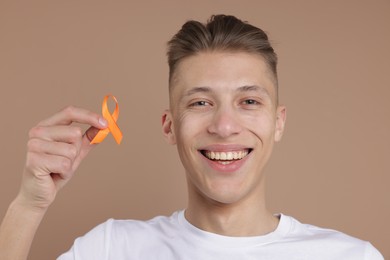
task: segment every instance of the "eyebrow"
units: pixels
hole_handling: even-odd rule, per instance
[[[235,91],[240,92],[247,92],[254,91],[259,92],[268,96],[270,96],[270,95],[269,91],[265,88],[257,85],[245,85],[240,87]],[[190,96],[197,93],[208,93],[212,92],[212,89],[209,87],[203,86],[201,87],[196,87],[192,88],[185,93],[185,96]]]
[[[238,92],[247,92],[254,91],[259,92],[268,96],[270,96],[270,95],[269,91],[265,88],[257,85],[244,85],[246,86],[242,86],[237,89]]]
[[[185,93],[185,96],[190,96],[197,93],[207,93],[212,92],[211,88],[209,87],[196,87],[192,88]]]

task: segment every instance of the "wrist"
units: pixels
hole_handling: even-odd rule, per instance
[[[10,207],[10,208],[19,212],[20,211],[30,214],[33,214],[38,216],[41,215],[43,216],[46,212],[49,206],[49,205],[43,206],[45,205],[40,205],[33,203],[26,199],[23,195],[19,193],[15,199],[11,202]]]

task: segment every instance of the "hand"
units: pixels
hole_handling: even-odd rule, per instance
[[[27,146],[27,156],[21,188],[17,198],[23,205],[38,209],[46,210],[53,201],[57,193],[71,178],[83,159],[95,145],[89,143],[99,130],[107,127],[107,123],[105,119],[99,115],[83,109],[70,106],[44,120],[30,130],[29,135],[29,140]],[[91,126],[84,134],[81,128],[72,123],[78,123],[90,125]]]

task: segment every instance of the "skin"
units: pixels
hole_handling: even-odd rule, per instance
[[[29,133],[29,140],[27,146],[27,157],[20,190],[17,196],[10,205],[0,227],[0,259],[5,260],[12,260],[27,259],[28,253],[35,234],[38,227],[48,208],[54,200],[58,191],[70,180],[81,162],[96,145],[90,145],[90,141],[96,134],[99,129],[107,128],[107,122],[99,115],[83,109],[70,106],[41,122],[31,129]],[[85,133],[72,123],[86,124],[91,126]]]
[[[277,104],[275,81],[262,57],[259,55],[242,52],[204,52],[186,58],[180,62],[175,73],[170,96],[170,109],[163,114],[163,133],[170,144],[176,145],[187,176],[189,199],[186,217],[192,224],[202,229],[219,234],[233,236],[251,236],[269,233],[277,227],[278,221],[266,208],[263,170],[271,154],[275,142],[281,139],[285,124],[286,108]],[[249,154],[241,160],[225,165],[208,159],[201,153],[205,150],[218,152],[241,151],[250,150]]]
[[[262,171],[271,153],[274,142],[279,141],[282,135],[285,121],[285,108],[277,105],[273,79],[261,57],[256,55],[244,53],[216,53],[199,54],[181,61],[177,69],[173,87],[170,95],[171,107],[164,113],[162,127],[164,135],[170,144],[175,144],[186,171],[188,181],[189,201],[185,217],[192,223],[200,228],[223,235],[240,236],[258,235],[270,232],[276,228],[278,221],[266,208],[264,194],[264,178]],[[99,129],[107,128],[107,122],[99,115],[84,109],[70,106],[39,123],[30,130],[27,148],[27,157],[20,190],[17,196],[10,205],[0,227],[0,260],[17,260],[26,259],[35,234],[43,217],[59,191],[71,179],[81,162],[96,145],[89,144]],[[198,150],[213,150],[222,151],[245,150],[249,147],[251,151],[243,160],[228,165],[212,162],[202,155]],[[85,133],[75,123],[91,126]]]

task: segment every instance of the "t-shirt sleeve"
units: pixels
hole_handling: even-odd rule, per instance
[[[371,243],[367,242],[366,251],[366,255],[365,259],[368,260],[384,260],[384,257],[382,255]]]
[[[113,220],[111,219],[97,226],[83,236],[76,239],[73,245],[69,251],[63,254],[56,259],[58,260],[84,260],[88,259],[101,260],[108,260],[109,244]]]

